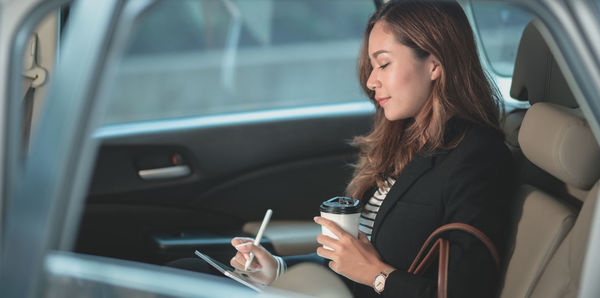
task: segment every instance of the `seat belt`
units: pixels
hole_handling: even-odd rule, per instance
[[[32,116],[33,112],[34,100],[35,89],[29,81],[25,90],[25,94],[23,98],[23,113],[24,111],[23,118],[23,133],[21,143],[21,148],[23,155],[27,152],[29,145],[30,132],[32,123]]]
[[[47,71],[37,64],[37,51],[38,35],[34,32],[29,40],[27,50],[24,59],[24,72],[22,74],[26,81],[23,100],[23,132],[21,146],[22,153],[26,153],[28,149],[32,123],[33,114],[35,89],[42,85],[46,82],[47,75]]]

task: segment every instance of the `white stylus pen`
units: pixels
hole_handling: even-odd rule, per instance
[[[272,214],[272,210],[268,208],[262,222],[255,239],[253,243],[255,246],[259,245],[262,237],[267,225],[270,220]],[[250,252],[250,256],[248,260],[246,261],[244,270],[247,271],[250,266],[254,256],[252,252]]]

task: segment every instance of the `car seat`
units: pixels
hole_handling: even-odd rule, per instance
[[[576,293],[587,240],[591,215],[597,194],[597,186],[593,187],[600,176],[600,149],[587,123],[581,114],[566,81],[541,34],[544,27],[539,20],[533,20],[524,31],[517,56],[511,89],[511,95],[521,100],[529,100],[532,106],[525,114],[518,133],[518,143],[525,158],[518,160],[520,186],[517,194],[513,226],[514,244],[507,268],[501,297],[563,297],[568,293]],[[578,216],[580,201],[584,202]],[[564,266],[560,271],[556,266]]]

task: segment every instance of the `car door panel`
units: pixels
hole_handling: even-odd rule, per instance
[[[364,113],[331,115],[215,126],[186,127],[174,130],[123,135],[103,136],[81,226],[77,247],[78,251],[101,255],[159,263],[181,256],[181,244],[176,250],[156,238],[165,240],[165,235],[172,235],[171,240],[186,235],[190,251],[194,247],[229,253],[229,241],[222,243],[219,250],[202,244],[206,239],[242,235],[242,226],[247,222],[260,220],[268,207],[274,210],[273,220],[311,220],[318,212],[318,204],[332,196],[343,194],[345,186],[350,179],[356,157],[356,149],[349,144],[353,137],[368,131],[373,118],[370,111]],[[144,180],[138,175],[141,168],[169,166],[169,158],[177,155],[179,162],[190,167],[191,173],[185,177],[160,180]],[[188,235],[198,235],[194,243]]]

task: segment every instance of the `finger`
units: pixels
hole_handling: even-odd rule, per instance
[[[248,254],[246,254],[239,252],[234,256],[241,264],[244,264],[250,257],[250,255]]]
[[[339,242],[338,240],[328,236],[326,235],[321,234],[317,235],[316,239],[318,243],[331,248],[334,250],[339,250],[340,246]]]
[[[336,262],[334,261],[330,261],[328,264],[331,269],[336,272],[338,272],[338,267]]]
[[[325,218],[316,216],[314,219],[315,222],[327,228],[336,236],[341,239],[343,236],[350,235],[341,228],[334,222]]]
[[[371,241],[367,238],[369,237],[364,233],[363,232],[359,232],[358,237],[358,239],[362,241],[363,242],[368,243]]]
[[[252,251],[252,242],[246,242],[234,246],[234,248],[238,251],[247,255]]]
[[[250,255],[252,251],[252,242],[244,242],[246,243],[242,243],[235,246],[234,247],[237,251],[243,255],[246,260],[250,258]]]
[[[247,259],[248,258],[239,253],[230,260],[230,264],[236,269],[243,271],[245,271],[245,264]],[[262,267],[256,261],[253,261],[247,271],[257,271]]]
[[[249,246],[251,250],[251,251],[254,255],[255,259],[258,258],[259,260],[263,260],[272,258],[272,255],[261,246],[259,245],[254,245],[253,243],[247,246]]]
[[[237,256],[240,254],[236,254],[230,261],[230,265],[234,267],[236,269],[242,270],[244,269],[244,265],[245,261],[240,261],[240,258]]]
[[[232,246],[236,246],[241,244],[249,242],[253,242],[254,240],[252,238],[244,237],[234,237],[236,238],[232,238],[231,242]]]
[[[336,253],[335,252],[335,251],[330,250],[323,247],[318,247],[316,252],[317,254],[317,255],[330,260],[337,260],[338,258]]]

